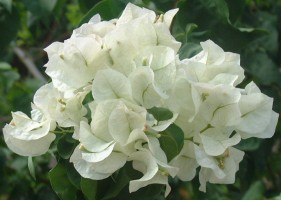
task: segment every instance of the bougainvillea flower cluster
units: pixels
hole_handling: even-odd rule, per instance
[[[170,191],[168,176],[177,177],[184,181],[191,181],[196,175],[197,167],[199,172],[200,190],[206,191],[206,182],[224,184],[235,183],[235,174],[239,169],[239,165],[245,153],[234,147],[242,140],[252,137],[263,138],[273,137],[279,115],[272,110],[273,99],[263,94],[252,81],[244,88],[238,87],[244,78],[244,71],[240,64],[240,58],[238,54],[227,52],[210,40],[201,42],[202,51],[193,57],[180,60],[178,53],[181,43],[176,41],[170,32],[170,25],[178,9],[171,10],[159,16],[152,11],[129,3],[119,18],[108,21],[101,21],[100,15],[95,15],[89,22],[74,30],[70,38],[62,42],[55,42],[46,48],[49,60],[45,66],[47,75],[51,78],[51,82],[39,88],[34,97],[30,116],[20,112],[13,112],[11,122],[4,127],[3,131],[5,140],[9,148],[16,153],[23,156],[37,156],[46,153],[56,137],[55,130],[73,130],[73,138],[79,142],[69,160],[82,177],[98,180],[105,179],[123,167],[127,162],[131,162],[133,169],[143,174],[140,178],[129,182],[129,191],[133,192],[150,184],[166,184],[166,196]],[[171,147],[162,139],[167,131],[172,139],[180,136],[182,144],[176,154],[170,154]]]

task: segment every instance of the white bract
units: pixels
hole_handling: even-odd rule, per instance
[[[180,60],[178,53],[181,44],[170,34],[170,25],[178,9],[171,10],[158,17],[153,11],[128,4],[119,18],[108,21],[101,21],[100,15],[95,15],[89,22],[74,30],[70,38],[62,42],[55,42],[45,49],[49,58],[45,72],[51,77],[51,82],[39,88],[35,95],[31,118],[21,112],[12,112],[13,120],[3,128],[5,140],[9,148],[16,153],[25,156],[37,156],[47,152],[56,134],[74,131],[73,138],[78,143],[69,160],[82,177],[97,180],[105,179],[115,173],[127,164],[131,164],[134,169],[143,175],[138,179],[129,181],[129,191],[134,192],[151,184],[161,184],[166,186],[165,197],[171,190],[167,178],[176,176],[183,181],[191,181],[196,175],[196,171],[199,166],[200,190],[206,191],[206,183],[233,184],[244,152],[234,148],[242,139],[253,137],[268,138],[273,136],[278,119],[278,114],[272,111],[273,99],[263,94],[253,82],[249,83],[245,89],[235,87],[244,80],[244,71],[240,64],[240,55],[225,51],[210,40],[201,43],[202,51],[193,57]],[[173,127],[180,131],[174,131]]]
[[[34,96],[34,104],[39,108],[49,115],[51,119],[57,122],[60,127],[69,127],[78,126],[83,118],[87,113],[86,109],[82,104],[82,102],[87,92],[88,91],[82,91],[68,99],[64,98],[62,94],[54,87],[52,83],[50,83],[45,85],[38,89]]]
[[[11,150],[20,155],[25,156],[36,156],[41,155],[47,152],[51,143],[55,139],[55,135],[49,132],[55,129],[55,125],[54,121],[44,115],[41,110],[33,106],[33,110],[31,112],[31,119],[25,114],[21,112],[16,112],[12,113],[13,120],[3,128],[4,139],[7,145]]]

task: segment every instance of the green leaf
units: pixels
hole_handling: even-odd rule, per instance
[[[253,52],[245,56],[245,66],[246,70],[263,84],[265,85],[269,85],[273,83],[278,83],[281,87],[281,74],[277,66],[276,65],[265,52]]]
[[[106,197],[102,198],[102,200],[106,199],[117,200],[122,200],[126,199],[135,200],[141,200],[145,199],[150,200],[163,200],[164,196],[163,192],[165,187],[164,185],[154,184],[149,185],[145,187],[141,188],[137,191],[132,193],[129,193],[129,191],[128,184],[130,180],[133,180],[141,178],[144,175],[140,172],[135,170],[132,166],[132,162],[127,162],[123,168],[119,170],[119,171],[113,181],[112,182],[113,178],[112,177],[109,185],[108,182],[104,182],[103,185],[108,185],[108,191],[104,191],[104,193],[107,193]]]
[[[235,146],[235,148],[237,148],[243,151],[252,151],[256,150],[260,147],[261,143],[261,139],[257,138],[249,138],[247,139],[241,140],[240,143]]]
[[[72,163],[67,163],[66,168],[67,176],[69,180],[72,184],[73,185],[77,188],[75,189],[81,190],[80,183],[81,179],[81,175],[77,172]]]
[[[225,1],[226,0],[200,0],[202,4],[208,11],[210,13],[215,17],[216,17],[225,23],[230,23],[229,18],[229,13],[228,6]]]
[[[49,178],[53,189],[62,200],[76,200],[76,189],[69,180],[68,178],[65,164],[61,161],[49,172]]]
[[[83,10],[81,11],[85,13],[87,12],[96,4],[100,1],[98,0],[78,0],[80,9]]]
[[[130,194],[129,193],[130,200],[144,200],[142,199],[149,200],[162,200],[164,199],[164,195],[163,193],[165,186],[160,184],[152,184],[145,187],[141,188],[137,191]],[[120,199],[124,199],[126,198],[122,198]]]
[[[239,20],[239,18],[243,13],[245,7],[246,1],[244,0],[238,0],[232,1],[234,0],[226,0],[227,5],[228,3],[229,13],[230,16],[229,17],[231,22],[234,23]]]
[[[84,16],[80,22],[79,26],[80,26],[85,23],[86,23],[96,14],[100,14],[103,19],[106,20],[110,20],[114,18],[117,18],[121,12],[122,12],[126,5],[129,1],[127,0],[103,0],[98,3],[92,8],[88,11],[86,15]]]
[[[125,186],[127,186],[130,180],[126,172],[126,168],[123,167],[123,168],[119,170],[116,174],[116,177],[113,179],[116,181],[112,182],[114,184],[110,184],[108,190],[108,191],[103,197],[101,200],[106,200],[113,199],[118,196],[118,195]]]
[[[179,51],[179,55],[180,59],[190,58],[198,53],[202,50],[202,46],[201,48],[200,44],[193,42],[188,42],[186,43],[181,47]]]
[[[96,200],[97,198],[96,199],[97,187],[97,181],[95,180],[93,180],[85,178],[82,177],[80,183],[82,192],[85,196],[87,200]]]
[[[67,134],[67,133],[63,135],[58,141],[57,147],[59,155],[64,159],[69,159],[73,152],[77,142],[72,138],[72,134]]]
[[[279,38],[278,25],[279,20],[278,17],[274,14],[272,13],[262,12],[261,11],[256,14],[255,18],[258,18],[255,20],[259,20],[259,27],[264,30],[265,34],[254,41],[251,44],[250,48],[253,49],[257,49],[265,51],[271,56],[278,57],[279,55],[278,49],[279,47],[279,41],[278,36]]]
[[[15,6],[12,9],[12,12],[8,12],[7,10],[3,10],[1,11],[0,20],[0,25],[1,29],[0,30],[0,44],[1,48],[0,51],[4,50],[2,48],[6,46],[15,38],[20,27],[20,19],[18,11]]]
[[[193,31],[194,30],[199,27],[197,25],[193,23],[190,23],[186,25],[185,30],[186,37],[188,37],[190,33],[191,34]]]
[[[31,175],[34,180],[36,180],[36,177],[34,164],[32,158],[32,156],[29,156],[28,159],[28,168]]]
[[[31,0],[22,0],[23,3],[26,7],[33,15],[37,17],[41,17],[45,15],[51,14],[51,13],[55,7],[57,2],[57,0],[35,0],[37,1]]]
[[[175,24],[179,27],[184,27],[190,23],[194,23],[199,26],[196,30],[199,32],[208,32],[207,39],[205,34],[195,38],[197,40],[189,40],[189,42],[194,42],[198,43],[203,40],[210,39],[212,40],[227,51],[239,52],[245,48],[249,44],[260,36],[265,34],[265,32],[257,29],[247,29],[247,31],[230,23],[229,18],[229,13],[227,3],[223,0],[206,0],[208,1],[200,0],[190,0],[186,1],[179,1],[178,3],[179,11],[177,15]],[[196,33],[197,32],[192,32],[191,36]]]
[[[265,187],[263,183],[261,181],[257,181],[255,182],[251,185],[249,189],[243,197],[242,200],[260,200],[264,199],[263,195],[265,191]]]
[[[161,135],[161,137],[159,139],[161,147],[167,156],[168,162],[172,160],[175,156],[179,154],[183,146],[184,142],[184,135],[183,131],[179,127],[174,124],[172,124],[164,131],[160,133]]]
[[[164,121],[172,118],[173,117],[173,113],[168,109],[160,107],[153,107],[153,108],[146,110],[151,114],[152,114],[157,121]]]

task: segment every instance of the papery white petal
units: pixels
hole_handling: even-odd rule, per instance
[[[161,90],[165,91],[171,88],[175,79],[176,71],[175,62],[177,58],[176,57],[174,50],[168,47],[162,46],[148,46],[141,51],[134,60],[135,60],[136,63],[136,67],[145,66],[146,66],[150,67],[153,71],[154,72],[155,84],[157,87],[161,88]]]
[[[118,142],[122,145],[122,144],[126,144],[130,134],[134,129],[144,129],[145,125],[145,115],[142,113],[135,112],[132,108],[128,107],[124,104],[120,102],[117,107],[113,110],[109,117],[109,119],[108,124],[109,122],[108,128],[110,133],[114,139],[114,140]],[[142,110],[143,113],[146,110]]]
[[[234,183],[235,181],[235,174],[238,170],[239,168],[239,164],[242,160],[244,155],[244,152],[234,148],[229,148],[229,157],[225,158],[224,163],[224,172],[226,175],[223,179],[219,179],[215,176],[212,174],[210,177],[209,182],[211,183],[230,184]]]
[[[157,125],[151,127],[151,129],[152,129],[158,132],[164,131],[166,129],[173,123],[174,123],[178,116],[178,114],[173,114],[173,117],[172,118],[167,120],[161,121],[158,122]]]
[[[209,128],[201,134],[200,133],[200,137],[202,141],[203,147],[205,151],[208,155],[215,156],[217,156],[223,154],[227,148],[233,146],[237,144],[241,141],[241,138],[239,134],[237,133],[235,134],[231,137],[229,137],[230,135],[217,128]]]
[[[269,138],[274,134],[274,130],[276,126],[278,119],[278,114],[272,111],[273,99],[261,93],[255,84],[251,83],[247,85],[245,90],[246,94],[242,94],[241,99],[239,102],[239,106],[242,114],[240,122],[235,126],[236,130],[240,133],[241,137],[244,139],[251,137]]]
[[[112,68],[122,73],[127,76],[135,69],[135,64],[133,60],[138,53],[147,46],[156,45],[157,41],[157,38],[153,24],[148,18],[137,18],[137,19],[121,25],[105,36],[104,41],[106,49],[107,48],[113,64]]]
[[[160,172],[156,161],[151,155],[148,151],[139,151],[134,153],[130,156],[131,161],[132,159],[133,161],[133,168],[145,174],[139,179],[130,181],[129,186],[129,191],[132,192],[136,191],[141,188],[151,184],[164,184],[166,185],[166,189],[165,196],[169,195],[170,189],[170,188],[168,184],[168,176],[165,174],[161,174],[161,172]],[[161,166],[165,169],[166,169],[170,168],[173,172],[175,169],[171,167]]]
[[[82,155],[78,148],[79,147],[77,147],[70,158],[70,162],[73,162],[75,168],[81,176],[85,178],[89,178],[95,180],[101,180],[106,178],[110,176],[112,174],[110,173],[106,173],[98,172],[94,169],[93,164],[86,161],[82,159]]]
[[[229,74],[225,73],[221,73],[221,74],[216,75],[213,79],[209,81],[209,83],[215,85],[224,84],[228,85],[233,86],[238,79],[238,76],[236,75]]]
[[[209,122],[212,126],[231,126],[237,123],[240,119],[241,114],[239,109],[238,102],[240,99],[241,95],[238,89],[226,86],[218,85],[220,86],[210,86],[206,84],[196,84],[197,89],[200,91],[203,101],[200,107],[199,115],[203,116],[205,120]]]
[[[169,26],[170,28],[173,19],[175,15],[176,15],[179,10],[177,7],[176,9],[174,9],[167,11],[164,15],[164,21],[168,28]]]
[[[104,21],[98,22],[99,18],[99,15],[97,14],[90,19],[89,23],[82,24],[81,26],[73,31],[72,37],[84,37],[84,36],[96,38],[98,41],[102,40],[102,36],[103,37],[108,33],[114,29],[116,27],[114,23],[109,21]]]
[[[143,67],[139,67],[131,74],[129,78],[132,86],[133,97],[136,101],[142,105],[147,108],[151,108],[155,106],[161,106],[162,102],[161,100],[167,97],[167,96],[156,88],[154,84],[154,74],[152,70],[148,68]]]
[[[123,167],[126,162],[127,157],[123,154],[121,153],[113,152],[105,159],[99,162],[88,162],[82,158],[82,153],[77,146],[76,148],[70,159],[70,162],[73,162],[75,169],[79,172],[81,176],[95,180],[100,180],[106,178],[116,171],[122,167]]]
[[[207,52],[206,56],[207,56],[206,64],[220,64],[224,61],[225,57],[225,55],[223,49],[217,45],[212,41],[210,40],[208,40],[204,42],[200,42],[201,45],[203,49],[203,51]]]
[[[47,152],[49,148],[50,145],[55,138],[56,137],[54,134],[50,133],[37,139],[19,139],[10,134],[12,130],[13,132],[14,127],[11,127],[11,125],[6,125],[3,129],[3,131],[4,139],[8,147],[14,152],[20,155],[25,156],[38,156],[43,154]]]
[[[100,22],[101,22],[101,16],[99,14],[95,14],[89,21],[89,23],[96,24]]]
[[[97,137],[91,130],[90,126],[85,122],[81,121],[80,126],[79,136],[79,140],[84,147],[85,148],[89,151],[92,152],[100,152],[106,149],[113,144],[113,141],[107,142]]]
[[[14,112],[16,113],[12,113],[13,119],[9,125],[6,125],[6,130],[8,134],[17,139],[22,140],[34,140],[39,139],[45,136],[50,132],[48,131],[54,130],[54,125],[52,121],[52,120],[44,118],[40,121],[33,121],[35,120],[29,118],[28,116],[21,112]]]
[[[175,83],[174,86],[174,87],[169,97],[165,102],[169,108],[173,111],[177,113],[181,113],[183,112],[187,113],[188,116],[189,114],[191,119],[195,113],[196,115],[196,110],[199,110],[195,107],[195,103],[193,97],[196,95],[192,95],[192,86],[190,82],[187,79],[183,78],[178,78]],[[188,118],[187,121],[189,120]]]
[[[196,173],[196,168],[199,166],[195,158],[194,150],[194,146],[193,142],[186,140],[184,141],[184,145],[181,151],[178,156],[177,156],[172,160],[171,160],[169,164],[173,166],[178,168],[179,170],[177,174],[177,177],[183,181],[189,181],[193,179],[195,177]]]
[[[117,21],[117,26],[127,23],[132,20],[140,17],[144,17],[144,16],[150,19],[153,23],[156,17],[156,13],[148,9],[139,7],[133,4],[129,3],[128,3],[121,15]]]
[[[222,158],[223,165],[221,167],[222,172],[223,170],[224,176],[222,177],[217,176],[215,172],[210,169],[206,168],[201,168],[199,175],[200,186],[199,190],[206,192],[206,182],[224,184],[229,184],[234,183],[235,179],[235,174],[239,169],[239,164],[242,160],[245,153],[241,151],[231,147],[226,151],[228,151],[226,155],[221,155],[225,157]]]
[[[246,85],[245,90],[247,93],[247,94],[260,93],[261,93],[261,92],[257,85],[252,81],[251,83],[250,81],[250,83]]]
[[[131,99],[132,94],[130,83],[129,81],[124,75],[117,71],[110,69],[104,69],[106,70],[102,70],[97,73],[93,83],[92,93],[94,98],[97,102],[109,99],[119,99],[117,98]]]
[[[87,90],[79,92],[74,96],[73,96],[68,99],[64,99],[61,93],[54,87],[52,83],[49,83],[39,88],[35,94],[33,99],[35,106],[39,108],[47,115],[52,119],[57,122],[59,126],[64,127],[78,126],[80,122],[86,114],[87,112],[86,108],[82,105],[82,101],[88,92]]]
[[[95,74],[97,70],[107,68],[111,65],[111,61],[108,54],[107,50],[101,49],[102,44],[93,37],[77,37],[73,36],[73,37],[67,40],[63,43],[52,44],[44,50],[48,53],[49,60],[46,65],[46,72],[52,79],[54,85],[59,91],[63,93],[65,98],[67,98],[74,94],[76,90],[84,87],[90,82],[94,79]]]
[[[159,140],[155,137],[148,136],[148,146],[149,150],[154,158],[158,160],[158,164],[163,163],[163,167],[165,165],[166,167],[165,163],[167,163],[167,158],[165,153],[160,146],[160,144]],[[169,166],[167,165],[167,167],[171,167]]]
[[[115,145],[115,143],[110,144],[107,148],[100,150],[102,151],[96,152],[91,152],[85,151],[87,152],[82,152],[82,159],[88,162],[94,163],[102,161],[109,157],[112,153]]]
[[[202,167],[211,169],[215,175],[219,178],[221,178],[225,177],[225,175],[223,171],[219,166],[217,161],[212,157],[206,154],[204,150],[196,145],[194,145],[194,147],[195,157],[198,164]]]
[[[173,49],[174,49],[175,52],[179,52],[178,51],[181,46],[181,43],[175,40],[175,39],[171,34],[169,28],[166,24],[162,23],[157,23],[154,25],[157,37],[157,44],[160,45],[167,46]]]
[[[187,71],[188,76],[190,80],[215,84],[220,84],[231,85],[235,86],[242,82],[244,78],[244,71],[240,64],[240,55],[229,52],[224,52],[221,47],[220,47],[210,40],[200,43],[203,49],[200,53],[189,59],[182,60],[182,68]]]
[[[96,105],[95,107],[95,109],[92,103],[90,107],[92,108],[91,111],[92,115],[91,128],[92,132],[99,138],[105,141],[112,141],[113,139],[109,132],[108,125],[109,115],[110,117],[111,112],[115,109],[118,104],[118,100],[114,99],[116,100],[110,100],[104,101]]]
[[[279,114],[273,111],[271,112],[270,121],[264,129],[259,132],[254,132],[256,133],[250,132],[244,132],[239,130],[237,131],[241,136],[244,139],[252,137],[263,138],[270,138],[274,135],[276,127],[278,122]]]

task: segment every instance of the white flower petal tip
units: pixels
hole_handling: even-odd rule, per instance
[[[33,119],[29,118],[28,116],[21,112],[12,113],[13,119],[10,124],[6,124],[3,130],[4,139],[7,145],[11,150],[20,155],[25,156],[38,156],[43,154],[47,152],[51,144],[55,139],[55,134],[51,133],[55,128],[54,123],[51,119],[46,118],[41,111],[37,110],[33,110]]]

